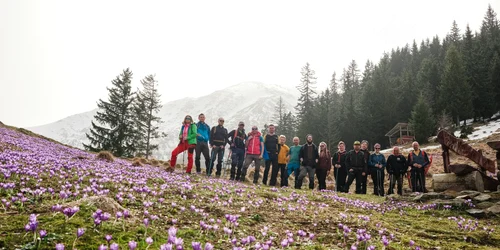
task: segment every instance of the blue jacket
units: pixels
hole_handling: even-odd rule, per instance
[[[386,160],[384,155],[382,154],[371,154],[369,158],[369,164],[368,162],[369,168],[374,169],[378,169],[376,170],[382,171],[385,169],[386,165]],[[381,170],[380,168],[379,170],[375,165],[377,164],[381,164],[382,166]]]
[[[199,122],[195,125],[197,125],[197,134],[198,132],[199,136],[197,136],[197,141],[200,142],[208,142],[210,139],[210,127],[205,123]]]

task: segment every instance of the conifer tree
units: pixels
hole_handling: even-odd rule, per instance
[[[465,73],[465,69],[461,54],[459,52],[453,43],[448,49],[446,56],[445,68],[443,73],[442,84],[440,91],[441,103],[445,109],[449,111],[458,126],[461,118],[464,121],[472,115],[472,101],[471,88],[467,81]]]
[[[298,126],[298,134],[304,136],[309,133],[312,133],[313,123],[313,114],[314,100],[316,93],[315,89],[316,79],[315,75],[315,71],[310,68],[310,64],[306,62],[306,65],[302,68],[301,72],[302,76],[300,85],[296,88],[299,90],[300,94],[296,108],[297,112]]]
[[[435,120],[432,113],[432,110],[425,100],[424,95],[420,94],[417,102],[412,112],[410,121],[410,125],[414,132],[416,140],[421,143],[425,143],[428,142],[428,137],[432,135],[434,131]]]
[[[157,88],[158,85],[154,75],[149,75],[140,81],[144,89],[137,91],[137,97],[134,103],[134,109],[136,117],[137,130],[137,151],[144,155],[147,160],[153,151],[158,149],[158,144],[153,144],[152,140],[160,138],[165,135],[161,133],[160,134],[158,125],[162,122],[161,117],[157,116],[157,114],[160,110],[162,106],[161,103],[160,95]]]
[[[132,73],[128,67],[118,76],[112,82],[112,87],[108,88],[109,96],[108,102],[101,99],[97,103],[99,110],[94,117],[96,123],[92,120],[92,127],[89,134],[85,134],[90,141],[90,144],[83,144],[86,150],[97,152],[103,150],[109,151],[119,157],[132,157],[136,150],[136,129],[134,115],[131,107],[134,100],[134,93],[131,86]]]

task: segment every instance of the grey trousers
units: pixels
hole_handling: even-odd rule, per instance
[[[306,175],[309,177],[309,189],[314,189],[314,182],[315,168],[314,168],[310,166],[300,166],[300,170],[299,174],[298,179],[296,182],[295,188],[298,189],[300,189],[302,185],[303,180]]]
[[[247,154],[244,161],[241,179],[241,181],[244,181],[247,173],[247,170],[249,166],[252,162],[253,160],[255,163],[255,170],[253,183],[257,183],[259,176],[260,167],[260,163],[261,159],[260,158],[260,154]]]

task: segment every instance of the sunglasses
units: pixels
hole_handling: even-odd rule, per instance
[[[374,148],[377,149],[381,149],[379,148]]]
[[[252,130],[259,130],[256,128],[252,128]]]

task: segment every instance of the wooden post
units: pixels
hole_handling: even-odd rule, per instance
[[[442,144],[442,151],[443,151],[442,155],[444,167],[444,172],[446,173],[450,173],[449,168],[450,163],[449,154],[449,148]]]

